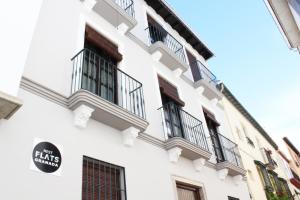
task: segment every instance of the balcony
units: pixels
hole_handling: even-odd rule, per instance
[[[137,23],[137,22],[134,18],[134,13],[135,15],[134,8],[134,4],[133,0],[97,0],[94,5],[93,10],[105,19],[114,26],[124,30],[124,32],[126,32],[132,29]]]
[[[265,150],[265,154],[268,162],[266,165],[266,167],[270,170],[276,170],[274,169],[278,166],[276,162],[272,157],[272,155],[271,157],[272,151],[264,149]]]
[[[0,91],[0,120],[2,119],[6,119],[8,120],[22,105],[22,101],[16,97],[9,95]]]
[[[223,96],[222,95],[221,93],[217,88],[217,86],[219,82],[214,74],[199,61],[197,61],[193,63],[190,63],[193,76],[194,80],[194,86],[195,88],[199,88],[202,87],[203,89],[203,95],[204,95],[209,99],[211,100],[216,98],[219,99]]]
[[[246,172],[243,168],[237,146],[237,144],[236,144],[227,138],[222,135],[218,133],[214,134],[211,134],[211,138],[215,153],[217,162],[216,169],[220,172],[219,175],[221,179],[226,179],[224,178],[228,175],[236,177],[241,176],[239,177],[244,176]]]
[[[180,108],[180,107],[173,103],[169,103],[164,105],[160,108],[162,116],[163,122],[163,126],[166,138],[165,148],[169,151],[170,157],[170,162],[177,162],[179,156],[182,156],[191,160],[192,160],[196,163],[198,161],[204,162],[202,164],[211,157],[205,135],[203,129],[202,122],[190,114]],[[173,154],[177,153],[177,157]]]
[[[165,65],[172,70],[176,70],[179,69],[183,71],[184,73],[189,67],[187,63],[186,64],[186,59],[183,46],[171,35],[166,31],[163,29],[158,27],[158,25],[153,25],[149,24],[149,27],[145,29],[147,32],[149,39],[149,51],[154,57],[158,55],[158,59]]]
[[[84,49],[72,58],[73,64],[71,95],[68,100],[69,108],[75,112],[79,112],[77,122],[78,126],[83,128],[87,125],[82,121],[90,116],[94,120],[101,122],[119,130],[123,131],[132,127],[140,131],[145,130],[148,125],[146,119],[142,84],[138,81],[119,69],[109,61],[98,55],[92,51],[87,49]]]
[[[293,185],[299,189],[300,189],[300,177],[292,170],[291,169],[292,175],[293,176],[290,180],[290,181]]]

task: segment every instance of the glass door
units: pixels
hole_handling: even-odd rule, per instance
[[[90,42],[85,41],[85,50],[83,63],[82,84],[82,89],[85,89],[113,103],[117,103],[117,61],[110,56],[104,51],[98,48]]]

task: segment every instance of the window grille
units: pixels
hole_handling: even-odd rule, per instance
[[[124,168],[112,164],[97,160],[85,156],[83,157],[82,184],[82,200],[126,200],[125,172]]]

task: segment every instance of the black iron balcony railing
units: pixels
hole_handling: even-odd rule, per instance
[[[195,145],[205,150],[209,151],[208,145],[207,142],[203,128],[202,122],[187,112],[181,109],[180,107],[173,103],[167,103],[160,108],[163,120],[163,125],[165,133],[168,138],[178,137],[182,138]]]
[[[276,162],[272,157],[271,154],[273,153],[270,151],[265,149],[265,153],[268,161],[267,165],[273,169],[273,168],[277,167],[277,163]]]
[[[193,71],[193,77],[195,82],[196,82],[202,79],[205,80],[210,83],[216,86],[218,84],[219,80],[217,80],[217,77],[206,67],[199,61],[197,61],[193,63],[190,63],[191,66]]]
[[[135,16],[134,5],[134,4],[133,0],[114,0],[116,4],[120,6],[126,13],[133,17]]]
[[[171,35],[165,30],[164,29],[151,24],[149,24],[148,28],[145,29],[147,32],[149,39],[149,43],[152,44],[156,42],[160,41],[166,45],[171,51],[175,53],[175,54],[179,59],[185,63],[186,63],[186,58],[184,53],[184,49],[182,45]]]
[[[141,83],[135,79],[119,69],[111,62],[92,51],[87,49],[83,49],[71,59],[73,63],[72,83],[71,92],[72,94],[79,90],[86,90],[106,100],[119,106],[136,115],[141,118],[146,119],[143,92],[143,88]]]
[[[215,134],[211,134],[211,138],[215,153],[216,157],[218,163],[227,161],[237,166],[241,167],[241,159],[237,148],[237,144],[233,142],[229,139],[222,135],[218,133],[213,133]]]

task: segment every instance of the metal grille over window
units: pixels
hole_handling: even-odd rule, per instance
[[[76,55],[72,58],[73,64],[72,85],[71,92],[72,94],[79,90],[86,90],[106,100],[111,102],[144,119],[146,118],[145,112],[143,90],[142,84],[138,81],[129,75],[119,69],[113,63],[94,52],[88,49],[83,49]]]
[[[126,192],[125,177],[125,173],[124,168],[111,164],[97,160],[84,156],[83,159],[82,194],[82,200],[126,200]]]

